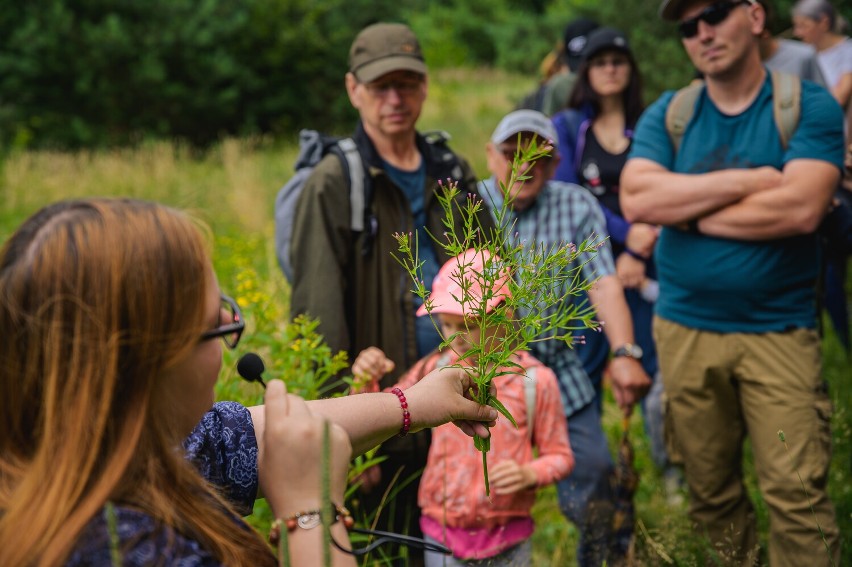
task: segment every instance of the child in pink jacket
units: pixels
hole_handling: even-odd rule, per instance
[[[531,537],[534,525],[530,512],[535,500],[536,489],[566,477],[573,469],[574,461],[568,438],[566,423],[555,374],[527,352],[517,351],[512,358],[527,374],[513,373],[495,377],[494,382],[499,398],[518,423],[517,430],[507,419],[500,419],[491,431],[491,449],[487,456],[491,497],[486,497],[481,459],[470,438],[450,424],[434,428],[427,463],[420,482],[418,502],[422,512],[421,527],[426,538],[444,544],[453,551],[452,558],[433,552],[425,552],[426,567],[487,565],[492,567],[531,565]],[[434,281],[430,299],[444,338],[458,333],[449,349],[431,354],[421,360],[402,377],[398,385],[404,391],[436,367],[455,364],[479,339],[480,328],[465,318],[462,306],[454,297],[461,297],[458,281],[459,259],[453,258],[442,267]],[[354,375],[368,375],[376,380],[392,368],[392,364],[379,349],[371,348],[361,352],[353,365]],[[468,251],[462,259],[468,270],[481,270],[488,253]],[[489,311],[502,301],[509,289],[505,286],[490,299]],[[481,332],[495,334],[500,329],[488,327]],[[533,409],[533,416],[528,415],[528,403]],[[532,447],[538,447],[538,457],[534,456]],[[417,315],[426,315],[422,306]]]

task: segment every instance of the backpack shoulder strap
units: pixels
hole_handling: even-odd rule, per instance
[[[585,118],[579,111],[572,109],[564,109],[553,116],[552,120],[558,132],[561,131],[565,133],[569,146],[574,148],[573,155],[571,158],[575,170],[579,169],[581,159],[584,148],[586,133],[591,121]]]
[[[345,160],[348,171],[350,190],[351,217],[350,218],[351,230],[358,232],[364,231],[364,212],[366,204],[365,191],[365,171],[363,161],[357,146],[352,138],[345,138],[338,141],[338,146],[340,150],[340,156]]]
[[[536,396],[537,378],[536,380],[537,370],[537,365],[526,369],[526,376],[524,380],[525,399],[527,412],[527,421],[528,425],[527,432],[528,439],[532,441],[535,418]]]
[[[431,149],[433,158],[438,162],[443,173],[441,178],[448,177],[461,181],[464,174],[458,156],[453,152],[448,143],[451,139],[451,135],[447,132],[442,130],[431,130],[420,133]]]
[[[665,125],[676,154],[678,152],[687,126],[692,118],[697,100],[704,88],[703,83],[683,87],[677,91],[671,100],[667,108],[665,118]]]
[[[591,126],[592,120],[587,118],[581,121],[576,131],[575,153],[574,158],[575,170],[579,171],[586,143],[588,131]]]
[[[434,145],[446,146],[448,142],[453,138],[446,130],[439,130],[430,130],[422,132],[422,136],[429,144]]]
[[[771,76],[773,91],[773,115],[779,134],[782,146],[786,150],[799,122],[801,111],[801,80],[794,75],[775,71],[771,71]]]

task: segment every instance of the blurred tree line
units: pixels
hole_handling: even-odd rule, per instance
[[[558,42],[566,23],[581,14],[627,31],[644,75],[647,100],[688,81],[693,73],[672,26],[657,18],[658,1],[636,0],[433,0],[427,3],[412,0],[117,0],[0,0],[0,143],[7,148],[45,147],[74,148],[133,144],[148,138],[180,139],[202,147],[225,135],[282,134],[307,126],[340,133],[351,129],[355,117],[342,88],[349,46],[359,28],[376,21],[406,21],[417,31],[431,68],[458,66],[494,66],[534,76],[543,57]],[[774,0],[778,16],[772,27],[777,33],[789,27],[790,0]],[[850,16],[852,0],[833,0],[842,15]]]

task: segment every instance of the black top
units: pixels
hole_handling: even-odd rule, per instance
[[[620,217],[623,217],[619,201],[619,182],[621,171],[625,165],[630,147],[629,145],[623,152],[616,154],[610,153],[601,146],[594,133],[593,128],[589,127],[586,133],[586,140],[580,162],[578,177],[579,184],[583,185],[598,199],[601,204]]]

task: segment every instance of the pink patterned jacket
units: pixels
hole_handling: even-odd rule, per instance
[[[508,495],[497,495],[492,491],[490,501],[485,492],[481,455],[474,447],[473,440],[450,423],[434,429],[427,463],[421,479],[418,502],[423,514],[449,527],[490,528],[502,525],[512,519],[528,517],[535,500],[535,488]],[[555,482],[567,476],[573,470],[574,458],[569,443],[567,426],[556,378],[553,372],[527,352],[515,353],[515,361],[526,369],[536,366],[536,392],[532,444],[527,431],[529,426],[523,375],[509,374],[495,378],[498,397],[518,423],[517,429],[502,416],[492,430],[491,449],[487,457],[489,466],[510,458],[521,464],[529,464],[535,471],[539,487]],[[432,371],[441,355],[436,353],[421,360],[402,377],[398,385],[404,390]],[[539,457],[533,458],[533,444],[538,448]]]

